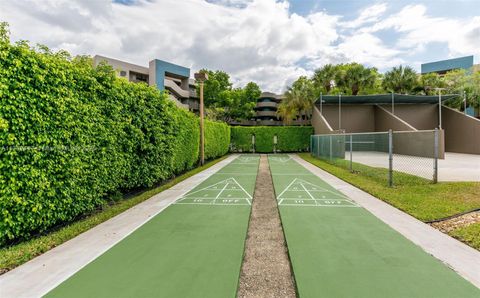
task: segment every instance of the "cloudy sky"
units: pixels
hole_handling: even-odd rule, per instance
[[[104,55],[147,66],[150,59],[158,58],[189,67],[194,71],[202,68],[219,69],[229,72],[237,87],[253,80],[265,90],[279,92],[300,75],[309,75],[317,68],[327,63],[357,62],[376,67],[382,72],[396,65],[407,64],[419,70],[420,63],[468,55],[475,55],[475,63],[480,63],[480,0],[394,0],[386,1],[362,0],[138,0],[0,0],[0,20],[9,22],[12,40],[26,39],[34,43],[44,44],[55,50],[65,49],[73,54]]]

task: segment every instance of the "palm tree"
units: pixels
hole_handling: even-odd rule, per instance
[[[293,119],[298,113],[298,112],[294,106],[287,103],[287,102],[283,102],[279,104],[277,111],[277,115],[282,118],[283,124],[286,125],[290,125]]]
[[[441,77],[436,73],[429,73],[421,75],[421,76],[419,80],[420,85],[418,89],[422,91],[425,95],[435,95],[435,91],[434,88],[443,87],[443,81]]]
[[[377,75],[377,71],[376,68],[367,68],[361,64],[355,63],[343,65],[344,70],[342,73],[341,81],[339,81],[339,85],[345,89],[345,91],[349,89],[352,95],[358,95],[359,91],[365,88],[370,88],[374,86]]]
[[[317,95],[312,81],[305,77],[306,76],[302,76],[295,81],[285,94],[285,98],[284,101],[291,107],[295,108],[306,122],[309,119],[315,102],[318,96]]]
[[[395,67],[390,71],[386,72],[384,77],[383,86],[386,90],[390,90],[394,92],[399,93],[405,94],[411,91],[415,86],[417,82],[417,75],[414,69],[408,66],[403,67],[401,64],[399,67]]]
[[[314,84],[318,89],[322,88],[327,93],[329,93],[332,88],[332,81],[335,81],[339,69],[338,65],[329,64],[325,64],[322,68],[317,69],[314,74],[312,79]]]

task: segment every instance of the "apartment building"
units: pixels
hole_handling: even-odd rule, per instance
[[[255,109],[256,113],[256,119],[260,121],[280,121],[279,117],[277,116],[277,112],[278,106],[281,101],[283,97],[282,95],[278,95],[270,92],[263,92],[257,100]]]
[[[185,67],[161,60],[157,59],[150,61],[148,67],[138,65],[112,58],[99,55],[95,55],[93,58],[94,67],[104,62],[112,66],[118,77],[124,78],[132,82],[143,82],[156,87],[162,91],[166,90],[170,99],[175,102],[177,106],[195,112],[199,111],[199,99],[196,93],[195,81],[190,78],[190,69]]]

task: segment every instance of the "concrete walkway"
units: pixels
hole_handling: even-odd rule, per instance
[[[444,263],[480,289],[480,252],[439,231],[363,191],[334,176],[311,164],[296,155],[290,155],[293,159],[302,165],[308,170],[322,179],[326,182],[346,195],[395,230],[430,254]]]
[[[15,297],[41,297],[116,244],[162,211],[179,198],[235,159],[238,155],[232,155],[208,169],[189,178],[139,204],[111,219],[74,238],[26,263],[0,276],[0,297],[4,298]]]
[[[480,181],[480,155],[445,152],[445,159],[438,159],[438,181],[446,182],[451,181]],[[433,177],[434,160],[430,158],[419,157],[406,155],[394,154],[393,159],[393,164],[394,170],[422,177],[431,180]],[[376,152],[354,151],[352,154],[354,162],[374,167],[388,168],[389,164],[388,153]],[[347,151],[345,159],[349,160],[349,154]]]

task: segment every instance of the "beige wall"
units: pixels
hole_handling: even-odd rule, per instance
[[[452,152],[472,154],[480,154],[480,120],[467,116],[460,112],[444,106],[442,108],[442,126],[445,131],[445,150],[448,152]]]
[[[311,122],[313,127],[314,127],[314,133],[317,134],[327,134],[332,133],[332,129],[326,121],[325,119],[320,113],[317,107],[314,107],[313,110]]]
[[[384,108],[380,106],[375,106],[375,131],[380,132],[387,131],[391,129],[394,131],[415,131],[416,129],[406,122],[395,115],[392,114]]]
[[[394,108],[394,114],[405,121],[418,130],[430,130],[438,127],[438,105],[434,104],[397,104]],[[382,105],[386,110],[391,111],[391,105]]]
[[[434,145],[434,131],[412,131],[410,132],[393,132],[393,150],[394,154],[398,154],[415,156],[424,157],[434,158],[435,154]],[[445,156],[444,137],[444,130],[439,130],[438,140],[439,144],[438,151],[438,157],[443,160]]]
[[[130,71],[146,75],[149,75],[149,69],[146,67],[130,63],[115,59],[99,55],[94,55],[93,60],[94,66],[98,66],[101,62],[105,62],[109,64],[116,72],[118,77],[119,76],[120,76],[119,72],[124,70],[127,74],[123,77],[129,80],[130,76]]]
[[[375,113],[374,111],[375,107],[371,105],[350,105],[346,104],[341,107],[342,114],[341,119],[341,129],[345,130],[346,133],[369,132],[375,131]],[[333,130],[339,130],[339,125],[338,121],[339,119],[339,109],[338,105],[323,105],[323,114],[325,118],[330,125]]]

